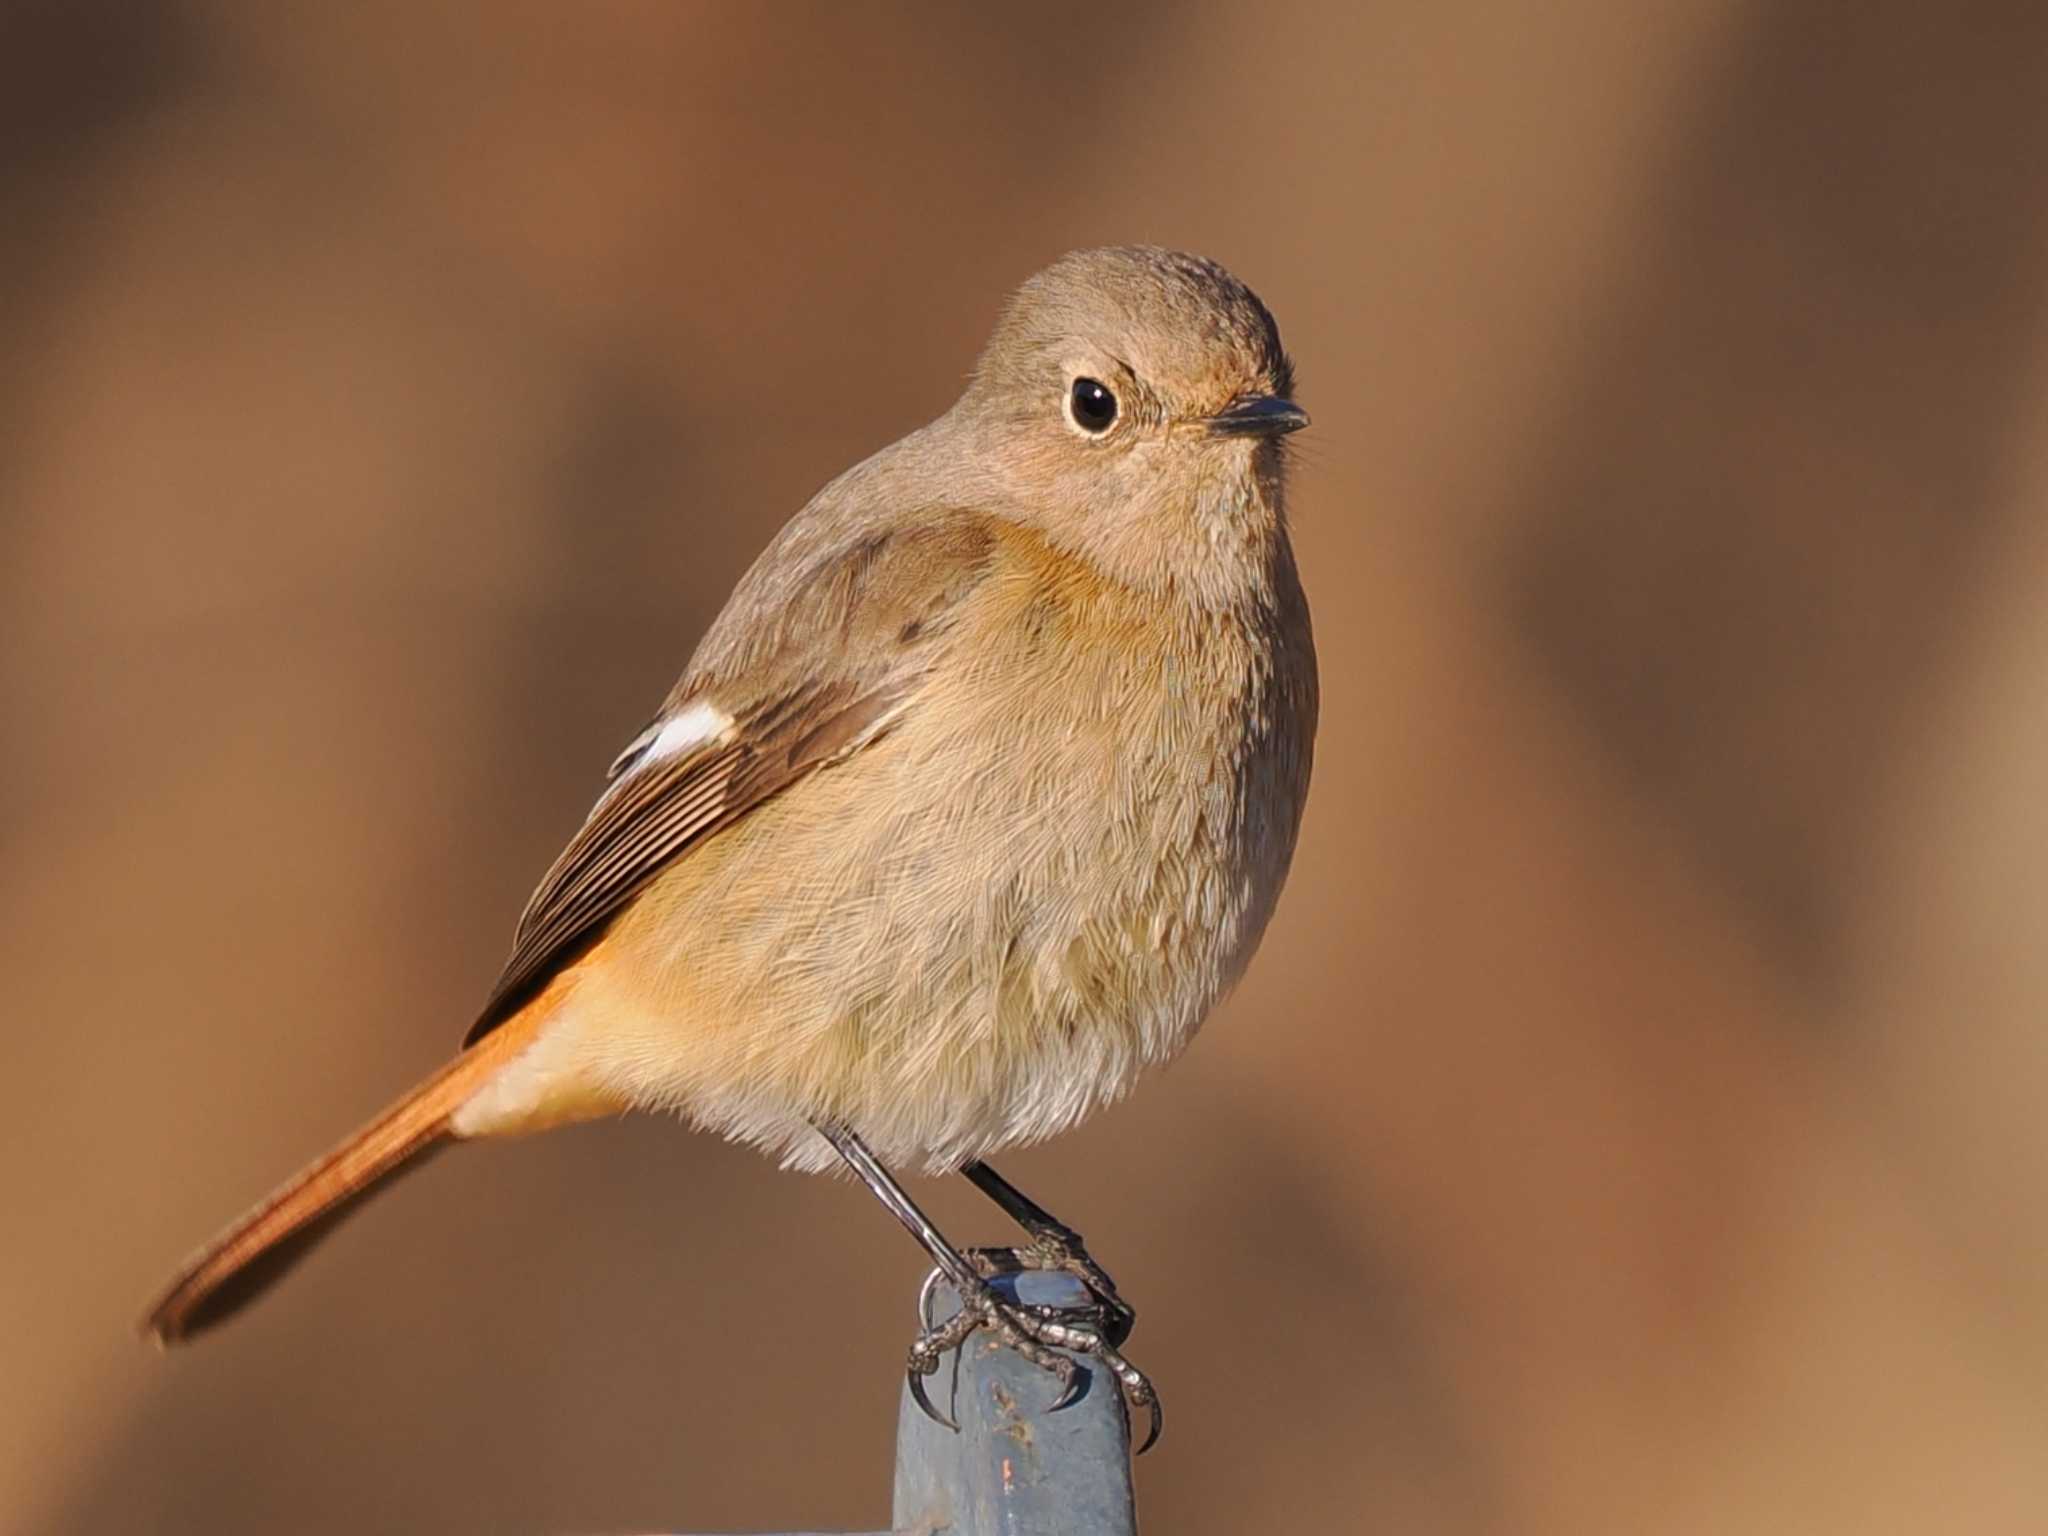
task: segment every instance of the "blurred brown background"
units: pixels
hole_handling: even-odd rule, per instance
[[[1123,1110],[1003,1166],[1089,1234],[1144,1311],[1134,1351],[1164,1385],[1171,1423],[1138,1477],[1149,1528],[1169,1532],[2025,1531],[2048,1527],[2048,792],[2048,9],[2036,3],[1433,3],[1046,8],[1012,21],[952,7],[21,5],[0,21],[0,947],[4,1067],[0,1527],[38,1532],[701,1529],[880,1524],[917,1255],[866,1196],[649,1121],[453,1156],[376,1206],[245,1322],[169,1360],[135,1342],[137,1310],[188,1246],[451,1049],[495,970],[525,894],[747,560],[817,484],[950,402],[1006,288],[1070,246],[1145,238],[1215,254],[1278,312],[1311,408],[1295,511],[1325,669],[1325,722],[1303,856],[1261,960],[1189,1057]],[[919,1185],[967,1240],[1003,1233],[971,1191]]]

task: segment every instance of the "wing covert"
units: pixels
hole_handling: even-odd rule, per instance
[[[666,864],[811,773],[854,754],[879,737],[912,701],[950,615],[986,571],[992,538],[954,523],[859,541],[784,577],[785,590],[776,611],[755,616],[756,640],[742,668],[704,667],[701,653],[662,712],[613,763],[610,786],[543,879],[520,918],[512,954],[465,1044],[472,1044],[506,1019],[600,934],[614,915]],[[731,634],[731,612],[719,624]]]

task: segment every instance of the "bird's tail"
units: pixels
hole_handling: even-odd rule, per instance
[[[187,1339],[231,1316],[279,1278],[322,1237],[375,1192],[449,1142],[453,1113],[533,1037],[533,1021],[517,1016],[449,1062],[331,1152],[296,1175],[194,1256],[146,1315],[143,1330],[163,1345]]]

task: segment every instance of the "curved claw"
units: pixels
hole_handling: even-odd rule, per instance
[[[1150,1423],[1149,1432],[1135,1454],[1141,1456],[1151,1449],[1159,1440],[1163,1427],[1163,1412],[1160,1400],[1155,1393],[1148,1398],[1147,1402],[1150,1412]]]
[[[935,1328],[933,1305],[936,1289],[945,1282],[943,1273],[936,1265],[928,1274],[920,1289],[917,1301],[917,1308],[920,1322],[928,1333]]]
[[[1048,1414],[1057,1413],[1071,1406],[1084,1396],[1088,1385],[1090,1373],[1083,1367],[1079,1367],[1067,1356],[1054,1357],[1064,1362],[1065,1370],[1055,1372],[1063,1382],[1063,1391],[1047,1410]]]
[[[922,1412],[932,1421],[957,1434],[960,1430],[960,1426],[937,1409],[927,1394],[924,1376],[913,1367],[906,1372],[907,1383],[911,1396]]]

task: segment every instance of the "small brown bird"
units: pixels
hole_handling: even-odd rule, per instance
[[[793,518],[742,580],[659,713],[612,765],[608,787],[528,904],[504,972],[457,1057],[235,1224],[190,1263],[146,1319],[159,1341],[181,1340],[231,1314],[362,1198],[434,1147],[644,1109],[668,1110],[807,1171],[849,1165],[917,1237],[964,1303],[952,1324],[925,1331],[910,1353],[912,1388],[973,1328],[986,1327],[1076,1389],[1075,1367],[1049,1344],[1093,1354],[1157,1417],[1151,1386],[1118,1352],[1133,1316],[1077,1237],[995,1174],[982,1159],[1069,1128],[1178,1052],[1245,966],[1275,907],[1302,817],[1317,711],[1316,659],[1284,514],[1284,435],[1306,425],[1273,319],[1252,291],[1213,262],[1152,247],[1075,252],[1026,282],[1009,303],[961,399],[943,416],[838,477]],[[1019,1263],[1079,1273],[1102,1301],[1095,1327],[1072,1327],[993,1288],[994,1260],[950,1246],[890,1178],[887,1164],[964,1171],[1031,1234]]]

